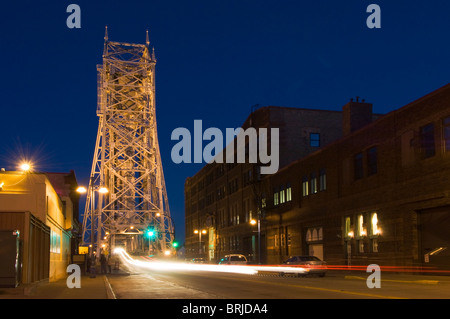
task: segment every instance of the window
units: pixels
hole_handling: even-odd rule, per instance
[[[53,253],[60,253],[61,240],[61,236],[58,233],[51,230],[50,239],[50,251]]]
[[[265,194],[262,194],[261,199],[261,208],[265,208],[266,206],[266,199]]]
[[[431,157],[435,155],[435,151],[434,130],[434,124],[431,123],[421,128],[420,133],[420,137],[422,156],[423,158],[427,158]]]
[[[302,179],[302,194],[304,197],[309,195],[309,186],[308,177],[306,176],[305,175]]]
[[[353,237],[353,232],[351,226],[351,219],[350,217],[346,217],[345,220],[345,226],[344,233],[344,237],[348,239],[349,238]]]
[[[320,134],[318,133],[310,133],[310,146],[313,147],[320,147]]]
[[[359,249],[359,253],[364,253],[364,242],[363,240],[359,240],[358,243]]]
[[[326,189],[326,169],[321,169],[319,173],[319,190],[321,191],[325,191]]]
[[[292,194],[291,185],[289,184],[287,184],[286,189],[286,201],[288,202],[292,200]]]
[[[279,191],[280,196],[279,194],[280,204],[286,203],[285,202],[285,191],[284,186],[281,186],[280,193]]]
[[[364,225],[364,216],[365,215],[362,214],[358,215],[357,235],[360,237],[365,236],[366,236],[367,233],[365,228]]]
[[[375,237],[373,240],[372,238],[372,251],[374,252],[378,252],[378,241]]]
[[[443,135],[445,147],[445,151],[447,152],[450,151],[450,117],[446,117],[448,118],[443,119]]]
[[[377,173],[377,147],[373,147],[367,150],[367,162],[368,176],[373,175]]]
[[[363,154],[361,153],[359,153],[354,156],[354,180],[357,180],[362,178],[363,176]]]
[[[308,228],[306,234],[306,240],[307,242],[316,241],[322,241],[323,239],[323,227],[316,227],[314,228]]]
[[[273,196],[274,196],[273,198],[274,206],[277,206],[279,203],[279,195],[278,190],[274,189],[274,193]]]
[[[380,230],[378,226],[378,217],[376,212],[375,212],[371,214],[371,235],[374,236],[378,235],[380,234]]]
[[[316,173],[312,173],[311,176],[311,194],[313,194],[317,193],[318,189],[317,191],[317,180]]]

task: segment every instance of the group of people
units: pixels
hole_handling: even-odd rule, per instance
[[[112,271],[112,267],[113,265],[115,270],[119,269],[120,262],[118,257],[115,255],[109,256],[103,252],[100,255],[100,259],[101,273],[104,274],[111,273]],[[96,260],[96,256],[92,255],[91,257],[88,257],[87,262],[87,271],[90,272],[95,269]]]

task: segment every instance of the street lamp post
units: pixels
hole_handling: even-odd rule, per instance
[[[94,247],[94,231],[95,227],[94,216],[96,208],[95,205],[95,195],[94,191],[98,191],[99,195],[97,206],[97,231],[101,233],[97,233],[97,256],[99,256],[101,245],[102,238],[101,229],[102,226],[101,221],[101,211],[102,195],[108,193],[108,189],[103,186],[92,186],[92,183],[89,188],[90,194],[89,194],[91,202],[91,206],[89,210],[89,213],[91,217],[91,242],[90,247],[92,247],[90,250],[90,257],[92,258]],[[79,186],[76,191],[81,194],[87,193],[87,189],[83,186]]]
[[[258,240],[258,264],[261,264],[261,227],[260,229],[261,221],[260,215],[258,212],[258,218],[257,220],[253,219],[250,222],[251,225],[253,225],[257,224]]]
[[[198,234],[199,236],[199,254],[201,257],[202,253],[202,243],[201,238],[202,234],[206,234],[208,232],[204,229],[200,230],[196,229],[194,230],[194,234]]]

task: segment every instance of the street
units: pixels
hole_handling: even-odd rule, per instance
[[[381,288],[367,288],[366,280],[368,275],[362,272],[354,273],[339,271],[329,271],[325,277],[318,277],[314,276],[300,277],[292,275],[280,276],[274,273],[264,274],[246,274],[214,271],[169,269],[153,269],[127,263],[126,266],[130,272],[130,276],[122,277],[109,277],[109,282],[116,299],[168,299],[312,299],[401,299],[405,298],[422,299],[433,299],[450,298],[450,278],[446,276],[430,276],[381,273]]]

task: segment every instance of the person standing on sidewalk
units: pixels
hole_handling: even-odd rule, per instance
[[[102,252],[100,259],[101,268],[101,272],[102,274],[106,274],[107,272],[107,262],[108,264],[106,256]]]

